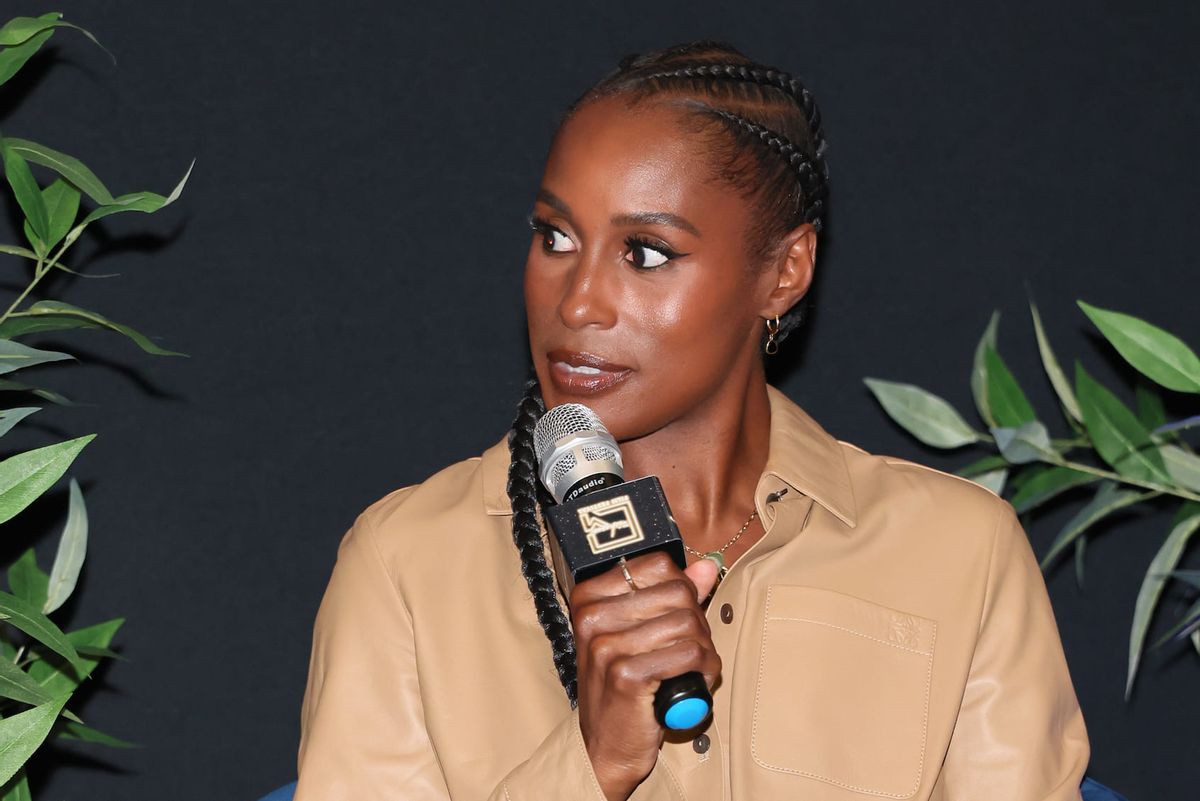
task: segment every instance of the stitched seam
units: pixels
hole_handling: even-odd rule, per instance
[[[930,653],[914,652],[926,657],[927,665],[926,687],[923,712],[921,749],[915,781],[911,790],[903,793],[892,793],[867,788],[840,781],[812,772],[770,764],[760,757],[757,750],[757,729],[764,670],[767,659],[767,630],[770,620],[787,620],[792,618],[771,618],[769,611],[773,587],[768,587],[764,615],[758,676],[752,722],[751,750],[754,761],[762,767],[780,772],[811,777],[831,784],[867,794],[895,798],[910,798],[919,787],[923,771],[927,741],[929,700],[932,676],[932,649],[936,639],[937,622],[930,620],[933,630]],[[876,640],[884,644],[900,647],[882,640]]]
[[[957,480],[985,490],[994,497],[1003,499],[1002,497],[989,488],[969,478],[937,469],[927,465],[903,459],[899,457],[886,457],[881,457],[885,463],[893,467],[906,468],[913,468],[937,474]]]
[[[752,722],[752,729],[751,746],[752,756],[758,764],[768,767],[760,758],[757,751],[757,732],[760,701],[763,679],[764,666],[767,660],[767,643],[766,636],[767,626],[770,619],[770,609],[773,587],[768,586],[764,612],[764,619],[760,639],[760,654],[759,665]]]
[[[508,789],[507,782],[502,782],[502,786],[504,794],[504,798],[511,801],[511,797]]]
[[[890,641],[885,640],[857,631],[824,621],[795,617],[775,617],[769,619],[782,621],[805,622],[828,627],[846,632],[891,647],[920,655],[929,655],[932,651],[922,651],[904,646]]]

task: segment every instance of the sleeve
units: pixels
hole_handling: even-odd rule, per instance
[[[301,733],[298,754],[298,780],[294,801],[448,801],[450,796],[435,752],[426,731],[418,684],[411,619],[386,570],[365,516],[361,514],[340,542],[336,561],[316,616],[306,688],[301,708]]]
[[[532,756],[509,773],[488,801],[544,801],[547,797],[566,801],[606,801],[592,768],[583,738],[576,709],[551,731]],[[635,789],[627,801],[686,801],[682,789],[661,756],[651,772]]]
[[[298,781],[293,801],[449,801],[451,796],[435,750],[426,731],[415,657],[412,618],[385,567],[366,517],[361,515],[340,542],[336,561],[315,620],[308,678],[301,708],[301,733],[297,759]],[[556,725],[528,758],[512,769],[492,790],[488,801],[541,801],[549,797],[569,801],[605,801],[584,746],[576,710]],[[678,801],[684,797],[662,760],[631,796],[630,801]]]
[[[968,798],[978,801],[1081,801],[1080,785],[1090,758],[1090,746],[1083,716],[1075,694],[1044,579],[1028,539],[1010,503],[1003,500],[995,532],[978,635],[960,709],[943,768],[948,798]]]

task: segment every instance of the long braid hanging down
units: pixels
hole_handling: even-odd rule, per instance
[[[738,142],[755,142],[749,147],[763,147],[780,156],[798,182],[788,192],[798,187],[797,205],[782,222],[795,225],[795,214],[820,232],[825,218],[828,176],[824,155],[826,148],[819,111],[811,92],[798,80],[784,72],[747,61],[737,49],[720,42],[704,41],[621,58],[618,68],[569,107],[567,117],[586,100],[614,92],[641,91],[662,81],[689,80],[712,84],[732,81],[772,88],[789,95],[788,108],[798,110],[804,126],[796,127],[806,141],[793,141],[779,131],[727,109],[705,104],[704,113],[722,122]],[[555,575],[546,561],[539,509],[553,502],[539,481],[532,436],[535,425],[545,409],[536,375],[530,374],[509,436],[510,462],[507,489],[513,511],[512,536],[520,554],[522,571],[534,600],[538,619],[551,645],[555,667],[573,709],[577,706],[577,666],[574,638],[569,621],[557,599]],[[784,316],[777,340],[781,340],[799,324],[802,312],[798,304]],[[778,102],[779,94],[770,99],[762,92],[761,102]]]
[[[513,510],[512,525],[513,538],[520,554],[522,571],[533,597],[539,621],[551,644],[555,667],[573,709],[577,703],[577,668],[574,637],[567,618],[558,601],[555,588],[555,577],[546,560],[538,511],[539,504],[544,505],[549,499],[538,478],[536,453],[533,444],[534,427],[544,410],[536,375],[532,375],[525,385],[525,390],[509,435],[510,462],[507,489]]]

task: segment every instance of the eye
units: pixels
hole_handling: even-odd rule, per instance
[[[532,230],[540,234],[543,238],[542,248],[544,252],[569,252],[573,249],[569,247],[556,247],[556,245],[570,244],[570,239],[560,230],[542,218],[531,215],[527,220]]]
[[[636,259],[632,260],[634,268],[648,270],[660,267],[670,260],[681,255],[663,244],[640,237],[636,235],[632,235],[625,240],[625,244],[629,247],[631,254],[641,251],[643,255],[640,260]]]

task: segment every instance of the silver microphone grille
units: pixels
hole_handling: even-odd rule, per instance
[[[540,478],[557,502],[561,502],[567,491],[584,477],[601,473],[611,473],[623,478],[624,474],[620,452],[615,440],[593,410],[581,404],[571,403],[557,406],[544,413],[537,423],[533,434],[535,451],[539,465]]]

